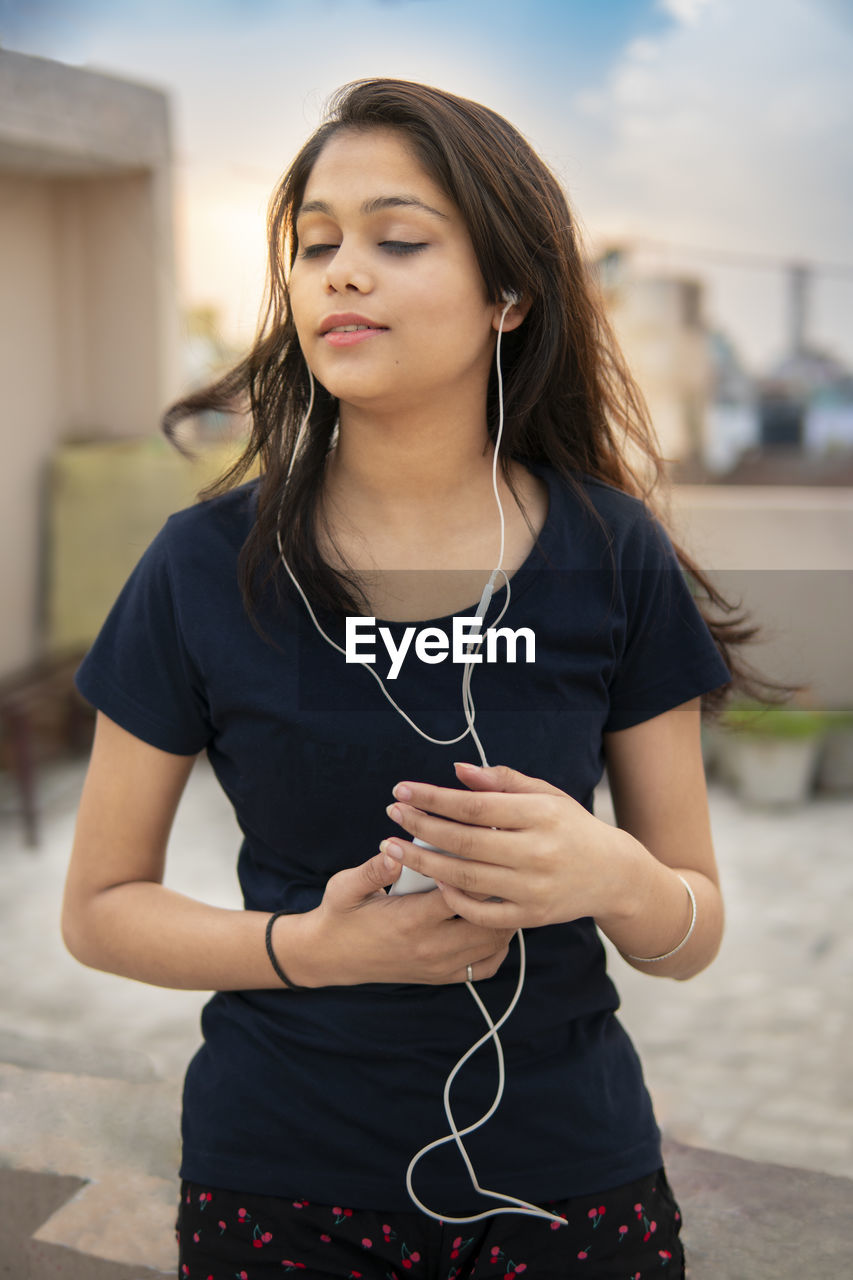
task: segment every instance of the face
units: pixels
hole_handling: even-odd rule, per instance
[[[291,307],[302,350],[316,378],[345,405],[396,411],[449,396],[465,396],[468,404],[482,397],[483,411],[497,325],[502,308],[489,301],[467,229],[457,209],[410,152],[402,135],[390,128],[340,132],[325,145],[312,170],[296,220],[298,250],[290,277]]]

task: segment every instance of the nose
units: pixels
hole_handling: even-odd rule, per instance
[[[363,252],[351,241],[345,240],[330,257],[324,275],[324,284],[329,292],[342,293],[350,292],[361,293],[369,293],[373,286],[373,278]]]

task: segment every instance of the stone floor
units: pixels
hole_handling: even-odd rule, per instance
[[[661,1123],[669,1139],[682,1204],[694,1197],[691,1280],[805,1280],[846,1274],[841,1259],[853,1255],[849,1210],[853,1197],[853,1010],[853,937],[848,920],[853,893],[853,800],[819,799],[801,809],[771,814],[747,809],[726,791],[712,787],[713,824],[728,908],[727,940],[714,967],[685,985],[642,977],[614,956],[613,971],[624,997],[623,1016],[641,1051]],[[133,1280],[174,1270],[173,1217],[180,1076],[198,1041],[199,994],[158,990],[83,969],[65,953],[58,932],[58,912],[83,765],[69,764],[46,774],[42,847],[35,851],[24,848],[6,779],[0,774],[0,970],[4,975],[0,1031],[0,1277]],[[238,831],[205,763],[195,769],[176,822],[167,883],[222,906],[238,903],[234,861]],[[765,1188],[750,1221],[764,1223],[763,1232],[744,1245],[739,1225],[755,1187]],[[726,1263],[717,1258],[722,1223],[742,1241]],[[821,1255],[819,1226],[830,1220],[835,1234]],[[772,1187],[779,1204],[766,1203]]]

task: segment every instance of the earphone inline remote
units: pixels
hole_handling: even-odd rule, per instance
[[[411,868],[403,866],[400,878],[390,887],[389,895],[402,895],[427,892],[437,887],[433,879]],[[413,843],[428,850],[441,853],[453,857],[459,856],[437,847],[417,838],[413,838]]]

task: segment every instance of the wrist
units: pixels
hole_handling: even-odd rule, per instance
[[[271,931],[268,927],[268,948],[272,949],[271,959],[273,968],[287,989],[309,989],[327,985],[328,981],[317,961],[323,954],[323,948],[316,943],[317,909],[302,913],[284,914],[275,919]]]
[[[605,896],[600,908],[595,914],[596,923],[608,934],[611,927],[619,929],[634,922],[642,913],[646,896],[645,890],[651,856],[642,844],[628,832],[620,828],[610,826],[607,852],[608,873],[604,879]]]
[[[617,842],[625,877],[621,890],[608,900],[608,913],[595,916],[596,924],[628,962],[646,972],[675,977],[689,977],[706,966],[716,953],[722,929],[721,899],[716,885],[709,885],[706,877],[693,875],[690,883],[682,873],[659,861],[638,841],[623,832],[627,839]]]
[[[665,952],[651,956],[643,956],[630,953],[624,953],[626,959],[633,962],[643,964],[656,964],[670,960],[681,951],[689,942],[693,935],[697,923],[698,911],[696,896],[692,886],[688,880],[679,873],[675,873],[687,892],[691,913],[691,918],[686,931],[680,940]]]

